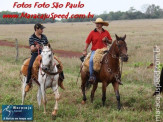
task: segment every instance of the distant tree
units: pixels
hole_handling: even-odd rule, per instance
[[[130,13],[133,13],[137,11],[134,7],[129,7],[131,8],[127,11]]]
[[[145,4],[141,6],[141,12],[144,13],[145,13],[147,9],[149,6],[149,4]]]
[[[149,5],[145,13],[148,19],[149,18],[159,18],[162,14],[163,10],[159,7],[161,6],[157,6],[153,4],[151,5]]]

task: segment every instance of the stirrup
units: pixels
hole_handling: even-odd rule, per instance
[[[90,76],[88,82],[92,83],[91,84],[95,83],[96,79],[96,77],[94,76]]]

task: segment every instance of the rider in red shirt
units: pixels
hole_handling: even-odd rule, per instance
[[[108,31],[103,29],[102,26],[107,26],[109,25],[108,22],[103,21],[102,18],[97,18],[95,22],[94,23],[96,24],[96,28],[92,31],[91,31],[86,40],[86,45],[84,50],[83,51],[83,55],[86,55],[87,54],[87,50],[90,44],[91,43],[92,43],[91,54],[89,65],[89,71],[90,73],[89,82],[93,83],[96,79],[94,75],[93,66],[93,57],[95,53],[96,50],[99,49],[106,47],[107,47],[107,46],[106,42],[107,43],[111,44],[112,43],[112,39]]]

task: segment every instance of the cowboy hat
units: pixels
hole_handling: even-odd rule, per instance
[[[103,24],[104,26],[108,26],[109,24],[109,23],[105,21],[104,22],[102,18],[97,18],[96,21],[93,22],[96,24]]]

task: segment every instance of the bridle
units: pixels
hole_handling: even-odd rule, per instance
[[[123,61],[121,59],[121,70],[119,64],[118,66],[118,73],[115,73],[111,71],[113,70],[109,67],[108,62],[108,58],[109,60],[108,55],[108,54],[111,55],[112,58],[119,60],[119,57],[120,59],[122,55],[118,56],[116,54],[112,54],[110,50],[112,48],[110,48],[105,55],[107,56],[107,57],[104,62],[106,65],[107,63],[107,72],[114,74],[114,76],[116,80],[119,84],[124,85],[122,84],[120,78],[121,80],[122,69],[123,65]],[[116,40],[116,46],[118,47],[118,51],[121,55],[122,54],[122,50],[119,48],[122,47],[122,46],[127,48],[126,45],[127,44],[120,45],[119,43],[118,45],[118,40]]]
[[[120,57],[126,54],[123,54],[121,49],[120,48],[122,47],[127,48],[126,43],[125,43],[121,45],[119,43],[117,39],[116,41],[116,46],[118,47],[118,51],[120,55],[118,57],[116,54],[112,54],[110,51],[110,48],[107,52],[113,57],[111,58],[118,58],[116,59],[122,58]],[[128,55],[127,54],[127,56],[128,56]]]
[[[61,73],[61,71],[53,72],[46,70],[41,67],[45,66],[48,67],[50,70],[53,69],[54,69],[54,68],[56,65],[55,61],[53,65],[52,62],[53,55],[51,55],[51,60],[49,64],[47,65],[43,65],[43,61],[41,61],[40,66],[41,75],[44,76],[45,74],[45,73],[49,75],[56,75],[60,73]],[[52,64],[52,68],[50,69],[50,67]],[[49,51],[45,51],[47,52],[51,51],[50,49]],[[43,73],[44,71],[44,75]],[[42,71],[43,71],[43,72],[42,73]]]

